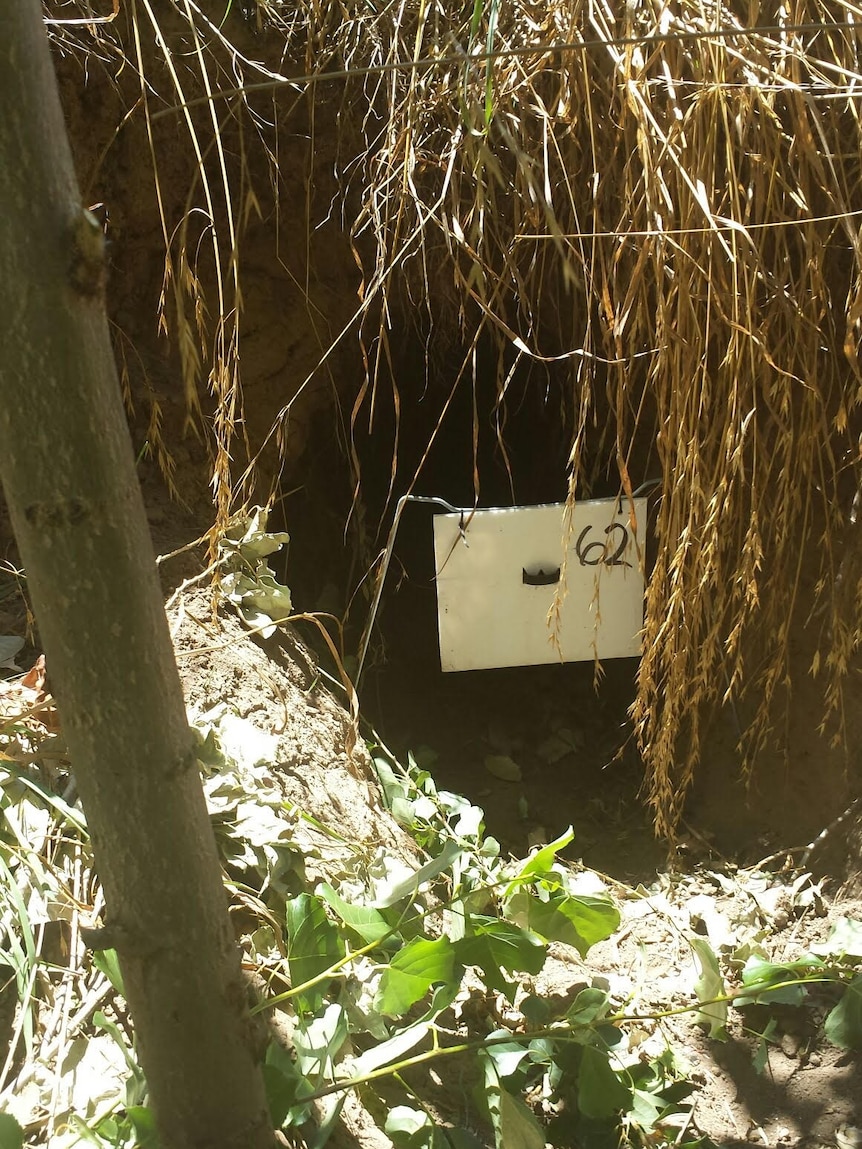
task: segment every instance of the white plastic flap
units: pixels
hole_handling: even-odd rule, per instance
[[[441,663],[443,671],[452,671],[635,656],[641,654],[640,635],[643,624],[644,575],[642,567],[647,505],[646,498],[583,501],[576,504],[569,523],[564,504],[470,511],[433,517]]]

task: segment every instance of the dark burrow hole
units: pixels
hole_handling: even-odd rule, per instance
[[[428,767],[439,787],[461,793],[485,810],[487,830],[508,850],[522,855],[532,843],[554,838],[572,824],[576,835],[567,855],[622,880],[649,879],[666,858],[666,848],[655,840],[641,793],[643,773],[626,714],[635,694],[636,659],[606,660],[598,673],[591,662],[443,673],[440,666],[432,525],[435,508],[410,502],[402,513],[360,683],[361,711],[383,742],[402,759],[411,751],[421,765]],[[352,672],[370,607],[374,579],[359,582],[386,545],[397,498],[407,490],[418,460],[424,454],[445,396],[428,389],[420,402],[403,405],[398,437],[398,468],[390,497],[394,427],[392,408],[379,401],[372,432],[358,423],[353,440],[361,470],[360,496],[345,530],[354,485],[344,453],[320,452],[303,463],[302,484],[285,497],[285,519],[292,538],[286,576],[299,609],[346,613],[344,646]],[[504,437],[507,460],[496,439],[493,386],[487,381],[477,387],[479,506],[537,505],[565,500],[571,418],[557,386],[526,377],[508,404]],[[467,381],[455,396],[412,493],[438,497],[458,507],[473,507],[473,392]],[[509,757],[520,767],[521,780],[507,781],[488,770],[488,758]],[[617,494],[613,476],[596,474],[592,493],[598,498]],[[316,442],[333,438],[330,428],[318,428]]]

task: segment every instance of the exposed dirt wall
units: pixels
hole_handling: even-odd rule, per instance
[[[252,115],[235,116],[221,104],[216,108],[224,151],[230,162],[229,180],[235,247],[230,247],[231,229],[207,104],[190,109],[209,186],[204,190],[188,125],[180,113],[156,119],[172,81],[151,40],[141,48],[148,64],[150,122],[144,112],[134,60],[120,58],[116,44],[81,38],[75,52],[55,44],[55,56],[78,173],[86,203],[99,206],[109,244],[110,272],[107,301],[118,353],[126,375],[137,446],[153,440],[152,401],[160,407],[163,444],[181,471],[180,494],[192,502],[206,489],[209,461],[198,439],[208,437],[207,423],[213,408],[206,381],[217,329],[215,307],[219,292],[212,249],[213,221],[218,235],[226,306],[230,311],[234,258],[240,275],[239,375],[244,401],[236,416],[239,430],[235,472],[260,448],[281,410],[292,403],[289,419],[282,423],[287,471],[295,470],[308,445],[309,425],[317,412],[333,409],[334,381],[358,381],[356,358],[342,346],[326,354],[356,310],[359,276],[344,218],[338,163],[339,137],[350,128],[336,92],[307,98],[294,91],[257,96]],[[203,410],[196,435],[189,431],[174,286],[196,276],[210,313],[186,292],[186,305],[200,364],[197,392]],[[277,58],[284,41],[266,32],[255,35],[235,7],[226,19],[225,32],[254,59]],[[179,77],[188,100],[201,97],[202,85],[190,46],[177,42],[177,60],[186,67]],[[264,494],[278,467],[275,451],[268,451],[262,469]],[[173,277],[166,277],[165,232],[169,237]],[[130,30],[117,28],[126,53],[134,41]],[[130,18],[124,6],[117,22]]]

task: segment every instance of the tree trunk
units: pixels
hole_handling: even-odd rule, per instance
[[[104,942],[116,946],[163,1149],[253,1149],[274,1144],[247,1008],[247,998],[169,635],[111,349],[103,301],[104,268],[101,229],[81,206],[38,0],[10,0],[0,14],[0,334],[0,472],[35,609],[108,908]]]

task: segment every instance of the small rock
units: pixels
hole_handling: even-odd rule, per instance
[[[780,1046],[785,1055],[789,1058],[797,1058],[801,1044],[801,1038],[795,1034],[786,1033],[781,1037]]]
[[[522,779],[521,767],[508,755],[486,755],[484,761],[485,769],[494,776],[508,782],[516,782]]]

